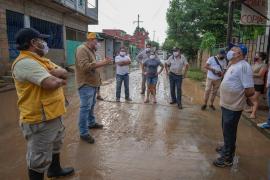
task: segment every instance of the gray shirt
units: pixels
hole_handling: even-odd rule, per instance
[[[150,52],[146,52],[145,48],[144,50],[141,51],[136,57],[137,62],[141,64],[142,64],[149,58],[150,54]]]
[[[146,68],[147,76],[149,77],[153,77],[157,76],[158,66],[162,65],[161,64],[161,61],[158,59],[147,59],[143,64]]]
[[[187,67],[185,66],[189,64],[188,63],[185,57],[183,55],[179,56],[181,57],[175,58],[173,55],[169,57],[166,63],[166,64],[170,66],[169,69],[169,71],[177,75],[183,75],[183,71],[184,67]]]

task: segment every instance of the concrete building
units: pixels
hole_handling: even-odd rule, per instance
[[[49,36],[48,43],[50,50],[47,56],[53,61],[62,66],[67,66],[73,64],[74,60],[74,50],[81,42],[85,40],[88,29],[88,25],[94,24],[98,24],[98,0],[94,0],[94,5],[88,0],[10,0],[0,0],[0,76],[5,74],[10,70],[10,66],[13,61],[18,55],[19,52],[17,51],[14,36],[18,30],[24,27],[32,27],[38,30],[42,33],[51,35]]]
[[[108,35],[104,33],[99,33],[99,35],[105,40],[100,42],[101,46],[102,47],[98,48],[97,53],[96,53],[98,57],[97,59],[102,59],[106,57],[114,58],[114,54],[115,48],[114,44],[116,39],[112,36]]]
[[[141,44],[141,40],[138,40],[138,37],[134,35],[134,36],[128,34],[124,31],[119,29],[103,29],[103,33],[104,33],[111,36],[115,38],[114,45],[114,56],[116,55],[119,50],[121,46],[124,46],[128,48],[129,53],[131,57],[131,58],[135,58],[136,55],[138,50],[141,48],[144,48],[145,42],[142,43],[144,44]],[[139,43],[136,42],[138,41]]]

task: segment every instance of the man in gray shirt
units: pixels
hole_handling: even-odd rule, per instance
[[[185,57],[180,53],[180,49],[176,47],[173,50],[173,55],[169,57],[165,64],[165,68],[166,72],[169,76],[170,86],[171,100],[170,104],[174,104],[177,103],[179,109],[182,109],[182,104],[181,100],[182,92],[182,81],[183,77],[185,77],[189,66],[187,61]]]
[[[143,70],[142,66],[144,62],[148,59],[149,59],[150,55],[151,48],[151,44],[149,43],[147,43],[146,46],[146,48],[139,53],[136,57],[137,61],[140,65],[142,70]],[[141,94],[145,94],[146,84],[145,86],[146,82],[146,76],[143,74],[146,73],[142,71],[142,79],[141,90]]]

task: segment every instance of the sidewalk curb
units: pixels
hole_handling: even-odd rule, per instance
[[[244,113],[242,113],[242,119],[243,119],[251,123],[252,127],[253,126],[260,132],[265,136],[270,139],[270,129],[263,129],[257,126],[257,123],[251,119]]]

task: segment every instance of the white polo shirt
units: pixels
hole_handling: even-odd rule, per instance
[[[122,66],[118,65],[116,65],[116,74],[120,75],[124,75],[129,73],[129,65]],[[115,63],[126,61],[130,60],[129,56],[125,55],[126,56],[121,56],[119,55],[115,57]]]
[[[223,60],[218,60],[219,64],[220,62],[221,67],[218,65],[216,61],[214,56],[213,56],[209,58],[206,63],[210,66],[210,68],[214,69],[218,71],[222,71],[221,66],[223,69],[223,71],[226,67],[226,63],[227,64],[225,59]],[[208,70],[207,77],[208,78],[213,80],[217,80],[222,78],[222,77],[215,75],[212,71]]]
[[[246,104],[246,97],[244,92],[246,88],[250,88],[254,87],[253,76],[252,68],[251,67],[245,60],[241,60],[235,64],[232,64],[229,68],[225,74],[225,75],[220,87],[220,105],[225,108],[234,111],[242,111],[244,108]]]

